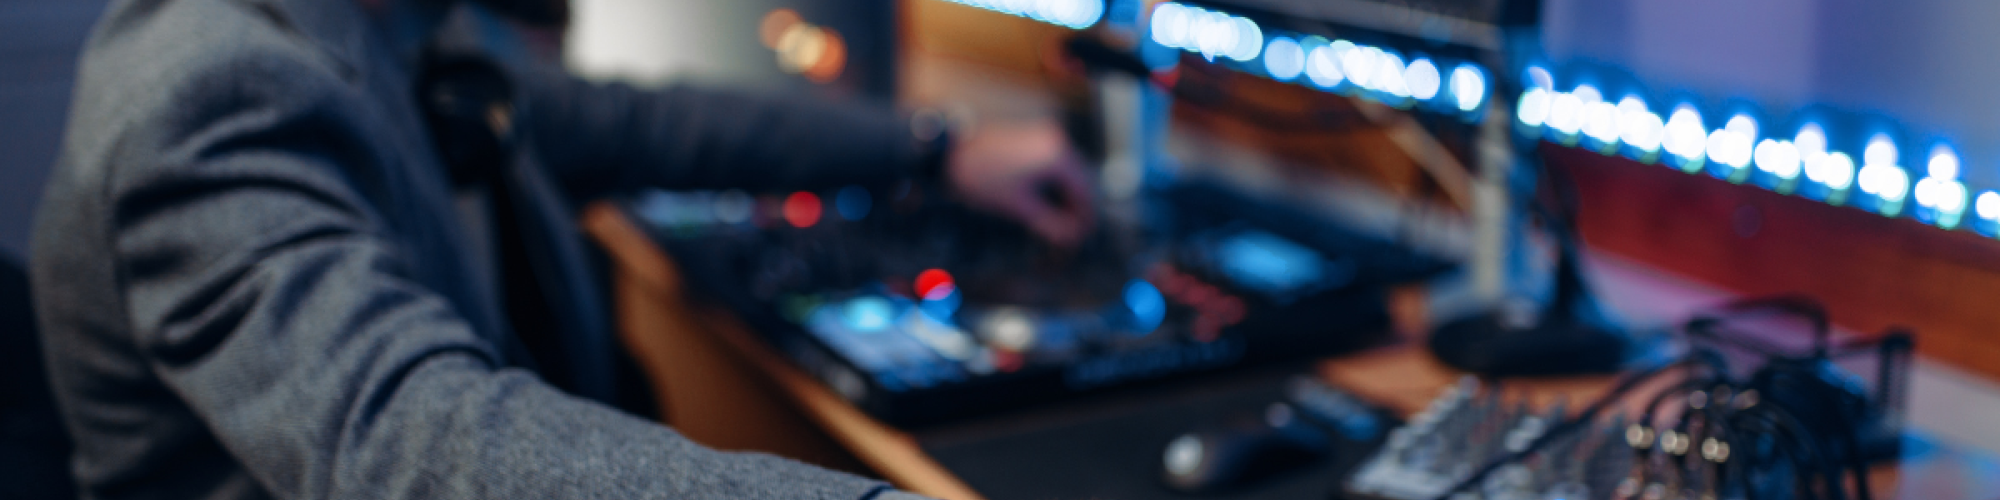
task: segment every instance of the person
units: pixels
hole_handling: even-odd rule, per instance
[[[444,498],[627,498],[886,499],[914,497],[871,480],[766,455],[705,450],[670,429],[551,386],[535,371],[486,275],[452,206],[452,181],[414,95],[425,47],[454,5],[451,0],[162,0],[114,2],[87,42],[62,154],[36,218],[30,277],[51,379],[76,450],[70,466],[84,498]],[[1047,127],[981,127],[946,143],[913,132],[911,122],[885,110],[679,87],[653,91],[585,83],[554,71],[510,68],[516,101],[506,120],[530,164],[570,199],[587,199],[629,186],[774,188],[883,181],[923,176],[942,178],[968,204],[1012,216],[1052,241],[1075,242],[1090,225],[1089,204],[1051,202],[1050,185],[1070,200],[1089,200],[1089,186],[1060,134]],[[519,14],[536,0],[481,0],[494,11]]]

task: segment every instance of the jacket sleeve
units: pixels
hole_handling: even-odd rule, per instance
[[[840,183],[883,183],[915,175],[937,157],[936,145],[913,135],[908,121],[887,109],[795,96],[757,94],[680,85],[659,90],[641,90],[622,84],[594,84],[552,69],[516,70],[521,89],[523,133],[570,191],[590,193],[623,186],[728,187],[751,189],[819,187]]]
[[[879,493],[880,483],[768,456],[710,451],[663,427],[554,390],[526,371],[504,367],[494,345],[473,331],[448,301],[419,283],[421,261],[395,235],[399,210],[391,168],[412,168],[372,153],[370,122],[354,119],[367,105],[290,86],[261,87],[253,82],[293,79],[304,70],[277,63],[236,65],[230,81],[183,97],[181,111],[164,113],[190,123],[172,134],[154,153],[130,154],[105,192],[117,219],[110,228],[127,317],[151,371],[196,415],[261,487],[279,498],[481,499],[658,498],[860,499]]]

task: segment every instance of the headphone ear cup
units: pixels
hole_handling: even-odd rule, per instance
[[[543,28],[559,28],[567,25],[571,16],[569,0],[474,0],[480,5],[511,19],[531,26]]]
[[[424,116],[432,141],[456,184],[463,185],[487,182],[499,172],[513,141],[515,111],[512,86],[505,73],[494,62],[475,56],[429,56],[419,77],[415,96]]]

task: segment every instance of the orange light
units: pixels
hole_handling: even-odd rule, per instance
[[[792,194],[785,199],[782,211],[786,221],[795,227],[802,228],[813,226],[818,222],[822,214],[823,206],[818,196],[810,192],[800,191]]]
[[[838,78],[844,69],[847,56],[844,41],[834,30],[822,28],[821,33],[824,47],[817,58],[802,71],[803,75],[810,80],[817,83],[828,83]]]
[[[951,275],[940,269],[930,269],[920,273],[916,278],[913,289],[919,297],[929,300],[941,299],[955,290],[955,283]]]
[[[771,11],[762,18],[759,28],[760,41],[767,47],[776,48],[780,39],[787,30],[802,22],[802,17],[794,10],[787,8],[779,8]]]

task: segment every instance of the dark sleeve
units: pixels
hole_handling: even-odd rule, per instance
[[[106,192],[117,218],[111,229],[127,315],[152,372],[175,393],[261,486],[279,498],[467,499],[671,498],[860,499],[879,492],[880,483],[764,455],[716,452],[699,446],[666,428],[554,390],[526,371],[502,366],[494,346],[472,330],[450,303],[412,278],[423,262],[390,231],[398,212],[377,205],[398,189],[386,169],[412,167],[374,156],[365,120],[367,103],[314,97],[297,86],[238,85],[194,92],[173,116],[198,119],[156,155],[128,155],[136,165],[123,166]],[[232,66],[234,80],[290,81],[306,70],[279,64]],[[264,68],[270,75],[242,74]]]
[[[844,183],[882,183],[915,175],[937,160],[937,144],[914,137],[908,121],[888,109],[798,96],[767,95],[683,86],[645,91],[621,84],[593,84],[555,70],[516,70],[521,89],[523,132],[544,160],[572,192],[627,186],[774,188],[816,187]]]

